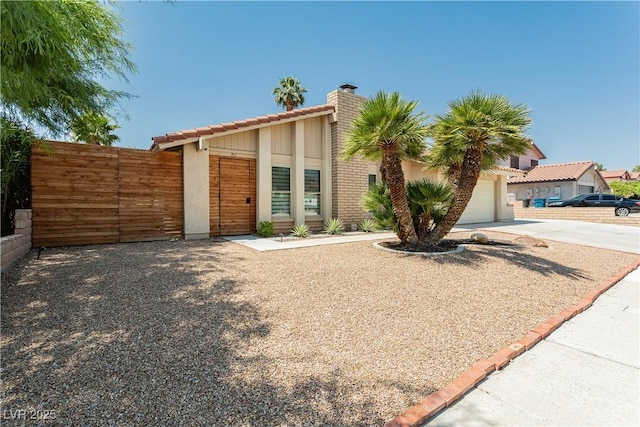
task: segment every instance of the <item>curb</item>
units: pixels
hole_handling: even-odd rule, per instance
[[[399,415],[385,423],[383,427],[418,427],[434,416],[443,409],[450,406],[489,375],[492,371],[500,370],[516,357],[531,349],[539,342],[547,337],[563,323],[590,307],[597,298],[633,271],[640,266],[640,259],[625,267],[611,278],[605,281],[583,297],[578,302],[548,319],[516,342],[500,350],[488,359],[482,359],[446,386],[428,396],[417,404],[409,408]]]
[[[460,244],[456,249],[448,251],[440,252],[415,252],[399,250],[388,248],[382,245],[383,242],[374,242],[373,246],[379,249],[394,253],[406,255],[423,256],[427,257],[432,256],[444,255],[462,252],[466,246],[464,244]]]

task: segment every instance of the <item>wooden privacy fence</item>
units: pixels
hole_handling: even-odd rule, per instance
[[[183,185],[182,154],[178,152],[154,152],[130,149],[61,142],[49,142],[53,156],[35,148],[32,153],[31,170],[33,224],[33,247],[45,247],[169,239],[183,237]]]

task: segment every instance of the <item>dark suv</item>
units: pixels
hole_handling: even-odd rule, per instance
[[[629,199],[611,194],[593,194],[583,194],[567,200],[553,201],[548,203],[548,207],[615,207],[615,216],[626,216],[631,212],[640,212],[640,200]]]

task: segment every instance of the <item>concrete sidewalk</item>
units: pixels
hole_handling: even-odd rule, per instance
[[[455,226],[460,229],[474,230],[483,229],[518,234],[527,234],[540,239],[564,242],[640,254],[640,227],[611,224],[603,224],[578,221],[530,219],[530,220],[523,219],[500,223],[472,224]]]
[[[303,239],[289,240],[280,241],[272,238],[261,238],[254,235],[226,236],[225,239],[251,248],[258,251],[266,251],[290,249],[315,246],[355,242],[391,239],[396,238],[396,234],[391,232],[378,232],[376,233],[356,233],[358,234],[347,233],[339,236],[329,237],[322,236],[320,237],[311,237]]]
[[[589,309],[568,321],[544,340],[514,360],[502,370],[492,374],[455,404],[444,410],[425,424],[431,426],[634,426],[640,425],[640,323],[639,298],[640,270],[636,269],[598,298]]]

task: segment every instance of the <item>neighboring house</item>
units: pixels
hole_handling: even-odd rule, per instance
[[[639,181],[640,179],[640,171],[638,172],[631,172],[630,174],[631,180]]]
[[[520,156],[511,156],[510,159],[500,162],[498,165],[526,171],[530,169],[539,165],[539,161],[546,159],[546,157],[536,144],[532,142],[531,147],[524,155]]]
[[[356,86],[344,85],[327,95],[327,104],[171,133],[153,138],[152,150],[182,150],[183,156],[185,238],[205,238],[210,236],[254,233],[259,221],[274,221],[275,233],[288,233],[294,225],[306,223],[314,230],[320,230],[324,222],[332,218],[341,218],[351,230],[367,216],[359,202],[371,183],[380,180],[379,164],[355,159],[348,162],[340,160],[346,134],[359,112],[359,107],[366,98],[355,94]],[[498,167],[481,175],[471,200],[459,223],[503,221],[513,219],[513,209],[507,201],[507,176],[522,174],[520,170],[507,167]],[[424,172],[422,164],[407,160],[403,165],[407,181],[427,177],[443,179],[437,172]]]
[[[577,162],[537,166],[528,171],[526,175],[521,177],[511,177],[508,181],[508,191],[515,194],[516,200],[556,197],[563,199],[568,199],[581,194],[589,193],[610,192],[610,187],[595,166],[594,161]]]
[[[624,170],[614,170],[610,171],[599,171],[608,184],[614,181],[628,181],[632,179],[631,175],[628,171]]]

